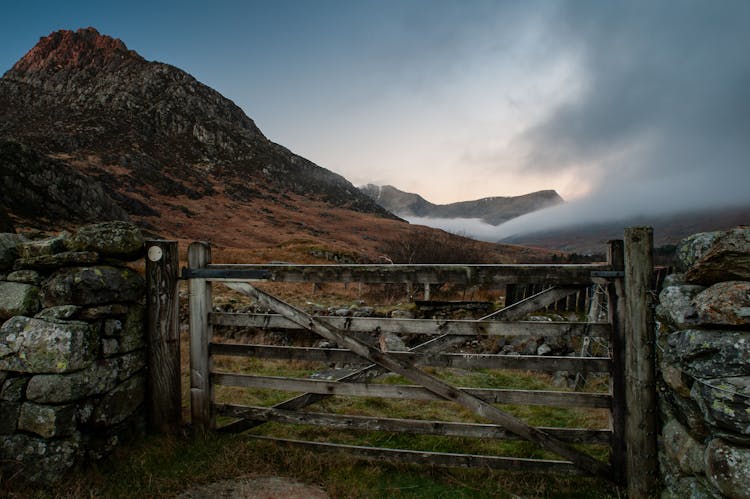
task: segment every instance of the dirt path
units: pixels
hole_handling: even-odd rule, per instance
[[[181,494],[178,499],[209,499],[218,498],[241,499],[328,499],[329,497],[321,487],[301,483],[285,477],[247,477],[221,481],[191,489]]]

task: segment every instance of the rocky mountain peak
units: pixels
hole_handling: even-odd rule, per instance
[[[144,59],[134,51],[128,49],[126,45],[119,39],[100,34],[94,27],[80,29],[76,31],[66,30],[60,30],[40,39],[38,43],[21,59],[12,68],[11,72],[22,73],[45,71],[54,71],[73,68],[79,69],[88,67],[101,68],[136,61],[140,62]]]

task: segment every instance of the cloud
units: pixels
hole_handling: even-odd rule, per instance
[[[628,210],[658,212],[746,201],[750,178],[750,61],[745,52],[750,43],[750,3],[738,1],[716,3],[697,1],[669,2],[564,2],[550,21],[549,36],[568,50],[579,50],[584,85],[579,95],[557,106],[547,117],[517,136],[516,144],[526,150],[524,169],[529,172],[554,172],[571,168],[595,180],[589,205],[613,204]],[[572,208],[560,207],[561,212]]]

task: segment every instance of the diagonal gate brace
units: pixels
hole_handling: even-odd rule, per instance
[[[412,382],[420,385],[444,399],[455,402],[471,410],[475,413],[538,445],[567,459],[584,471],[605,478],[611,478],[611,467],[576,449],[543,431],[536,428],[484,401],[422,371],[408,362],[393,357],[356,339],[312,316],[246,283],[226,283],[233,289],[253,297],[260,303],[299,325],[350,350],[356,354],[391,371],[401,375]]]

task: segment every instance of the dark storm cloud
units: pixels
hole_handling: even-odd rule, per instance
[[[613,210],[635,212],[678,211],[685,208],[749,201],[750,165],[750,1],[665,1],[627,2],[575,1],[562,3],[549,19],[548,37],[564,51],[580,59],[583,83],[580,91],[523,134],[520,141],[528,152],[525,167],[533,172],[549,172],[574,167],[596,179],[587,203],[594,206],[597,200],[611,203]],[[611,216],[603,209],[601,217]]]

